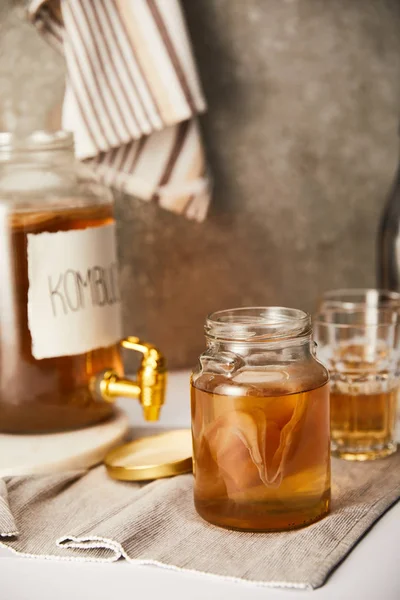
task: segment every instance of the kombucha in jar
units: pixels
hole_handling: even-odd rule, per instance
[[[61,431],[87,426],[110,417],[114,411],[112,404],[95,400],[89,389],[89,380],[97,373],[110,369],[122,374],[122,364],[120,355],[121,313],[112,198],[108,190],[90,178],[74,160],[72,135],[66,132],[37,132],[23,138],[5,133],[0,135],[0,433],[35,433]]]
[[[294,529],[308,525],[322,518],[330,511],[330,461],[329,378],[326,369],[315,359],[309,315],[299,310],[278,307],[233,309],[214,313],[207,319],[205,328],[208,348],[201,356],[191,382],[191,398],[194,470],[194,502],[198,514],[212,524],[232,529],[252,531],[270,531]]]

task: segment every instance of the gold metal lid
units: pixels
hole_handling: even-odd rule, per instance
[[[158,479],[192,472],[192,444],[191,431],[186,429],[167,432],[135,440],[110,451],[106,456],[104,462],[109,475],[115,479],[129,481],[138,481]]]

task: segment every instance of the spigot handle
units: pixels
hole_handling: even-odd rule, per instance
[[[108,370],[96,376],[91,384],[92,394],[112,403],[117,397],[125,397],[138,398],[142,406],[145,421],[158,421],[161,408],[165,400],[167,373],[165,358],[155,346],[142,341],[136,337],[131,336],[121,340],[121,345],[125,348],[142,353],[142,358],[136,380],[120,377],[114,370]]]

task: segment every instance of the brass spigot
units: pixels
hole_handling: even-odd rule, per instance
[[[120,377],[114,370],[108,370],[96,376],[90,384],[93,395],[111,403],[118,397],[125,397],[138,398],[143,408],[144,417],[146,421],[158,421],[161,407],[164,403],[165,397],[167,375],[165,358],[153,345],[143,342],[135,337],[127,337],[121,343],[123,347],[140,352],[143,356],[136,380]]]

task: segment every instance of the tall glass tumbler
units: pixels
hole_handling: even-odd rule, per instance
[[[326,310],[316,315],[314,323],[314,337],[317,344],[317,357],[329,368],[331,392],[330,397],[332,454],[350,460],[372,460],[390,455],[396,450],[395,433],[396,410],[399,385],[399,319],[397,311],[370,307],[342,310]]]

